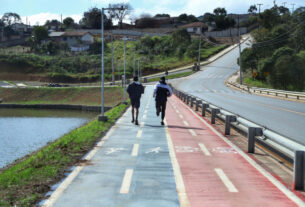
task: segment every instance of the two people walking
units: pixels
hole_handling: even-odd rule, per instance
[[[165,110],[166,110],[167,97],[171,96],[172,94],[172,89],[166,84],[165,77],[161,77],[160,82],[155,85],[154,90],[153,97],[155,98],[156,108],[156,112],[157,116],[159,116],[161,112],[161,125],[164,125]],[[144,92],[144,88],[142,84],[138,82],[138,77],[134,77],[134,82],[128,85],[127,90],[128,93],[131,101],[132,113],[132,123],[134,123],[138,126],[138,118],[140,103],[141,96]],[[136,110],[136,116],[133,115]]]

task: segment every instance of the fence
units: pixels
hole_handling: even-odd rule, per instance
[[[238,30],[237,28],[234,28],[230,29],[219,31],[205,32],[204,35],[208,37],[208,36],[215,37],[225,37],[238,36]],[[248,32],[246,27],[242,27],[241,29],[240,27],[240,34],[242,35],[247,33]]]
[[[235,87],[248,92],[255,93],[263,94],[267,95],[271,95],[279,97],[287,98],[291,98],[299,100],[305,100],[305,93],[303,92],[299,92],[280,90],[270,89],[254,87],[244,86],[246,85],[241,85],[237,83],[228,82],[228,84]]]
[[[206,112],[209,112],[211,115],[211,123],[215,124],[216,117],[224,121],[225,123],[225,134],[228,135],[230,134],[230,128],[234,127],[243,133],[247,135],[248,141],[248,153],[255,153],[255,142],[259,143],[271,150],[277,153],[285,159],[290,162],[294,164],[294,175],[293,188],[296,190],[304,190],[305,157],[305,146],[266,128],[250,121],[238,115],[232,113],[214,105],[203,100],[199,98],[178,90],[173,87],[172,86],[174,94],[188,105],[195,108],[197,112],[201,107],[201,115],[206,117]]]

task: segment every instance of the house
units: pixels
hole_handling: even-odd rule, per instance
[[[208,29],[208,26],[205,24],[201,22],[195,22],[193,23],[187,24],[179,27],[179,28],[183,28],[187,30],[187,32],[191,33],[192,34],[198,34],[198,36],[201,32],[200,31],[201,28],[204,30]]]
[[[46,22],[45,27],[48,29],[46,30],[52,31],[56,31],[60,30],[62,24],[59,22],[55,20],[51,20],[53,21],[47,21],[47,24]]]
[[[49,38],[53,41],[59,44],[67,43],[71,50],[72,51],[85,51],[89,49],[89,44],[90,46],[93,42],[94,44],[94,37],[91,33],[84,31],[73,31],[69,32],[52,32],[49,34]]]

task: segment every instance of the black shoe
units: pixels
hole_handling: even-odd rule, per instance
[[[138,125],[138,120],[136,120],[135,123],[135,125]]]
[[[157,108],[156,111],[156,115],[159,116],[160,112],[160,108]]]
[[[165,122],[161,121],[161,125],[164,125],[164,123]]]
[[[133,123],[134,123],[134,119],[130,122]]]

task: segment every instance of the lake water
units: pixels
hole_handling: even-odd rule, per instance
[[[3,167],[17,159],[22,157],[44,146],[49,142],[53,141],[72,130],[84,124],[89,121],[98,114],[94,113],[82,112],[77,111],[55,110],[9,109],[0,109],[0,168]]]

